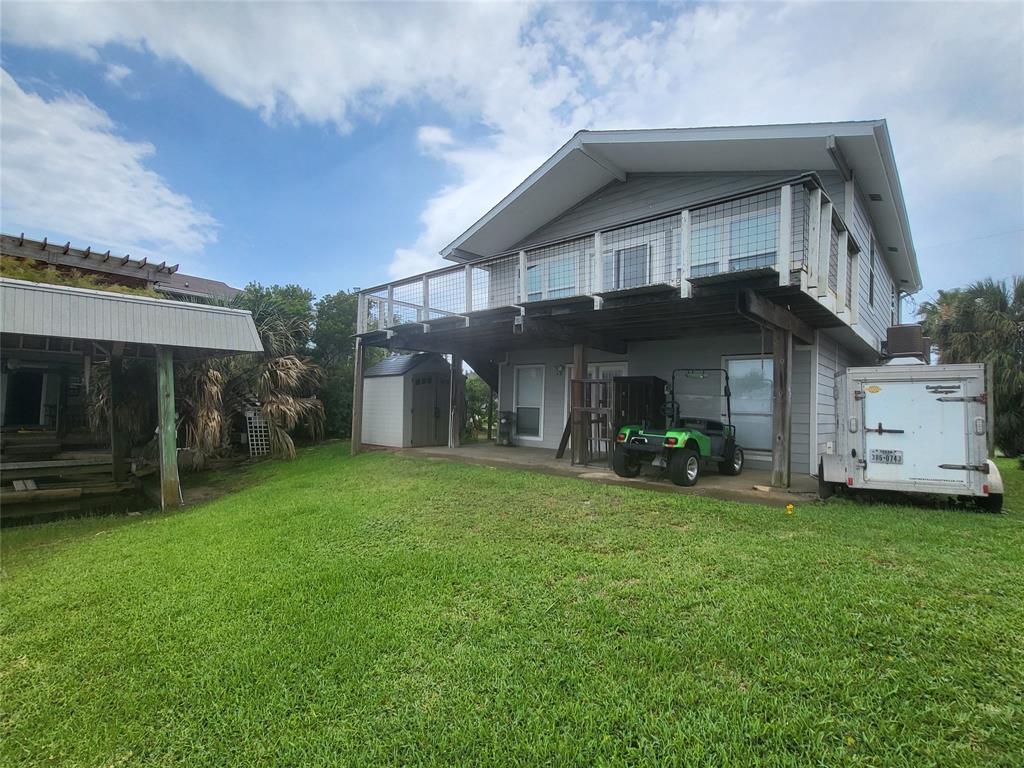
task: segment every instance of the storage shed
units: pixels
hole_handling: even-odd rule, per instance
[[[434,353],[421,353],[392,355],[369,368],[364,375],[363,394],[362,444],[400,448],[448,444],[448,434],[451,367],[443,357]]]

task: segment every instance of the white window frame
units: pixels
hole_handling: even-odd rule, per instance
[[[525,364],[514,366],[513,379],[513,411],[516,415],[516,438],[522,440],[539,442],[543,441],[545,408],[546,364]],[[518,411],[520,407],[518,401],[518,373],[519,369],[541,369],[541,390],[539,422],[539,432],[538,436],[522,435],[519,431]],[[523,406],[532,408],[536,406]]]
[[[733,258],[755,258],[764,255],[772,251],[761,252],[739,257],[732,257],[731,252],[731,228],[734,223],[748,219],[763,216],[774,213],[776,220],[776,235],[772,249],[777,257],[779,251],[778,234],[781,227],[781,205],[773,206],[755,212],[737,213],[701,224],[692,221],[701,209],[691,210],[691,227],[690,244],[691,252],[688,258],[690,269],[690,275],[694,276],[694,268],[707,267],[717,263],[717,271],[708,275],[700,275],[698,277],[714,275],[731,274],[730,263]],[[694,244],[701,229],[715,228],[723,227],[722,241],[723,245],[722,250],[723,254],[717,262],[706,262],[698,265],[694,261],[696,248]],[[750,271],[747,269],[742,269],[735,272]],[[772,262],[773,268],[776,262]]]
[[[747,354],[730,354],[721,356],[721,368],[728,372],[728,361],[733,360],[764,360],[774,365],[774,360],[772,354],[749,353]],[[737,433],[737,442],[742,446],[749,457],[764,460],[770,460],[772,456],[772,449],[750,448],[743,446],[743,436]],[[772,395],[769,400],[770,404],[769,418],[773,419],[774,399],[774,374],[772,380]],[[723,375],[721,390],[724,405],[724,393],[725,379]]]

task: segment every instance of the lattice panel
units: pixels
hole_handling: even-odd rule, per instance
[[[266,455],[270,452],[270,437],[268,425],[259,410],[254,409],[246,411],[246,418],[249,450],[251,458]]]

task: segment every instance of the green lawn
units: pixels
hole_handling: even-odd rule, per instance
[[[51,765],[618,765],[623,764],[1024,765],[1024,489],[1023,473],[1005,461],[1009,514],[996,516],[961,510],[871,506],[844,501],[799,506],[796,512],[498,469],[371,453],[350,460],[343,445],[328,445],[252,471],[253,485],[209,504],[179,513],[74,521],[3,532],[0,763]]]

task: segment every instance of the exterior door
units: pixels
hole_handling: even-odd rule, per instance
[[[442,374],[425,374],[413,377],[412,410],[412,430],[411,443],[413,447],[421,446],[444,445],[448,443],[448,416],[449,376]]]

